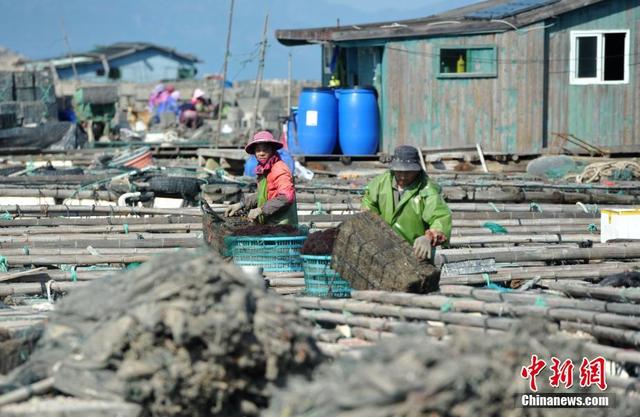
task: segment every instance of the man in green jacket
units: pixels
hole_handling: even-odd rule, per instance
[[[420,165],[420,157],[417,149],[411,146],[399,146],[395,149],[390,170],[376,177],[367,185],[362,202],[362,208],[373,212],[379,215],[402,237],[413,245],[414,253],[418,259],[425,260],[430,255],[432,248],[448,241],[450,237],[452,225],[451,211],[442,196],[440,186],[429,178]]]

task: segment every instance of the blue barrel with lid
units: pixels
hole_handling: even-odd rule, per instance
[[[297,136],[299,148],[304,155],[322,155],[332,154],[337,143],[338,127],[338,102],[335,96],[334,90],[330,88],[304,88],[300,94],[296,121],[297,127]]]
[[[353,87],[339,90],[339,141],[343,154],[348,155],[376,155],[380,139],[380,121],[376,90],[372,87]]]

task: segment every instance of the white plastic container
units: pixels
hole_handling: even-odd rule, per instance
[[[628,209],[601,209],[601,242],[604,243],[615,239],[634,240],[640,240],[640,208]]]

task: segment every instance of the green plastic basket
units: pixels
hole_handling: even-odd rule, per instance
[[[230,236],[224,238],[225,245],[227,249],[227,254],[232,256],[235,264],[243,266],[252,266],[261,267],[266,272],[296,272],[303,271],[303,263],[300,255],[300,251],[307,237],[305,236]]]
[[[351,294],[351,288],[349,282],[345,280],[336,272],[330,267],[331,261],[331,256],[320,256],[302,255],[304,271],[305,293],[311,296],[331,298],[349,298]]]

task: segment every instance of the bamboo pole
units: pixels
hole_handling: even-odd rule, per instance
[[[95,248],[90,246],[83,248],[62,248],[58,247],[42,248],[29,248],[27,252],[29,256],[55,256],[78,255],[90,255],[99,253],[99,256],[108,255],[135,255],[150,254],[173,253],[181,247],[163,248],[140,248],[136,247],[126,248]],[[15,249],[2,249],[1,254],[6,257],[13,257],[26,255],[24,249],[13,248]],[[87,249],[91,247],[91,250]]]
[[[597,233],[596,238],[599,238],[599,232],[590,232],[589,225],[594,224],[599,228],[599,222],[592,222],[586,224],[550,225],[528,226],[510,226],[506,227],[500,223],[499,224],[507,229],[507,235],[537,235],[560,234],[591,234],[593,235]],[[454,226],[452,230],[452,236],[460,237],[471,236],[495,235],[488,227],[458,227]]]
[[[10,404],[20,402],[28,399],[32,396],[46,393],[52,389],[53,389],[55,380],[52,376],[32,384],[18,388],[0,396],[0,408]]]
[[[1,274],[0,275],[0,282],[4,282],[27,276],[34,275],[46,270],[45,266],[40,268],[36,268],[31,270],[16,272]]]
[[[500,244],[504,245],[509,244],[544,243],[554,244],[565,243],[579,243],[588,240],[599,240],[599,235],[589,234],[547,234],[533,235],[499,235],[477,236],[452,236],[449,243],[452,247],[461,246],[482,245],[491,244],[493,245]]]
[[[7,256],[7,262],[10,266],[27,265],[45,265],[69,264],[76,265],[92,265],[110,263],[121,264],[125,264],[141,262],[145,262],[151,259],[152,255],[146,254],[139,254],[130,256],[118,255],[106,255],[102,256],[84,255],[70,255],[36,256]]]
[[[70,198],[87,199],[91,199],[107,201],[117,201],[120,195],[109,191],[85,190],[76,190],[62,189],[58,188],[54,189],[38,188],[39,189],[21,188],[0,188],[0,197],[46,197],[62,199]]]
[[[517,227],[526,227],[534,231],[538,227],[556,227],[560,226],[577,227],[586,226],[594,222],[594,218],[536,218],[532,219],[518,218],[516,219],[507,219],[499,220],[498,223],[504,227],[508,227],[510,233],[512,228]],[[454,230],[461,228],[482,228],[487,221],[484,219],[472,220],[474,219],[461,219],[454,216],[452,223]]]
[[[640,332],[630,330],[626,330],[595,324],[583,323],[564,320],[560,322],[561,329],[569,331],[579,331],[588,333],[600,340],[607,340],[623,344],[637,348],[640,347]]]
[[[136,224],[170,224],[193,223],[201,222],[201,218],[194,216],[161,216],[145,217],[109,216],[107,217],[92,217],[88,218],[78,217],[29,218],[17,218],[10,220],[0,220],[0,227],[35,226],[51,226],[74,225],[82,226]]]
[[[44,295],[43,286],[41,283],[15,283],[13,284],[6,284],[0,285],[0,296],[4,297],[11,296]],[[51,284],[51,290],[57,292],[66,292],[71,291],[89,284],[89,280],[84,282],[55,282]]]
[[[150,238],[140,239],[136,238],[118,239],[64,239],[54,238],[49,240],[39,241],[26,241],[0,242],[0,254],[4,254],[7,249],[20,249],[23,253],[28,251],[29,253],[34,254],[33,249],[40,249],[44,250],[52,248],[56,248],[83,249],[91,245],[94,249],[109,248],[117,248],[121,249],[130,248],[192,248],[198,247],[204,244],[202,237],[194,236],[186,238]]]
[[[68,216],[73,215],[77,216],[79,212],[85,215],[96,215],[100,214],[113,215],[172,215],[201,216],[201,212],[198,208],[164,209],[140,207],[101,206],[73,205],[75,206],[59,205],[0,205],[0,212],[18,213],[35,213],[43,216],[56,214],[63,215],[70,213]]]
[[[500,269],[495,273],[488,274],[492,282],[500,283],[507,282],[514,280],[527,280],[537,278],[558,280],[567,279],[595,279],[602,278],[617,273],[628,271],[640,267],[640,262],[631,262],[627,263],[612,263],[577,265],[549,266],[537,267],[521,267]],[[442,275],[440,281],[440,285],[464,285],[483,284],[487,282],[484,277],[477,275]]]
[[[133,224],[129,225],[124,223],[122,225],[74,226],[39,227],[35,226],[29,227],[4,228],[0,229],[0,235],[11,236],[55,234],[72,234],[95,233],[115,233],[119,234],[143,232],[160,232],[183,231],[188,232],[192,230],[197,231],[202,231],[202,222],[198,223],[176,224]]]
[[[444,263],[467,260],[492,258],[499,262],[543,261],[554,261],[583,259],[587,260],[604,259],[629,259],[640,258],[640,245],[636,244],[609,244],[605,246],[596,246],[589,248],[546,247],[539,249],[528,248],[527,252],[511,251],[509,247],[505,250],[495,249],[493,253],[488,256],[487,253],[477,252],[470,250],[457,254],[440,252],[436,254],[436,264],[441,265]]]
[[[507,220],[530,219],[564,219],[583,218],[600,219],[600,213],[584,212],[528,212],[516,212],[492,211],[453,211],[453,219],[464,220]]]
[[[0,247],[4,247],[3,244],[22,243],[26,244],[36,242],[57,242],[61,244],[68,242],[87,240],[101,241],[112,240],[131,240],[140,242],[142,246],[144,240],[173,239],[202,239],[202,232],[182,233],[177,232],[171,233],[153,233],[139,232],[141,233],[117,234],[70,234],[50,235],[52,234],[38,235],[6,236],[0,235]]]
[[[602,287],[591,285],[560,282],[556,282],[547,280],[543,280],[538,284],[550,289],[564,292],[565,294],[576,297],[592,298],[619,302],[622,303],[640,303],[640,288],[624,288]]]
[[[45,185],[75,185],[90,184],[109,179],[113,176],[111,174],[95,175],[88,174],[90,175],[42,175],[16,176],[12,177],[10,176],[0,177],[0,185],[9,184],[32,185],[30,184]],[[119,171],[116,175],[120,174]]]

